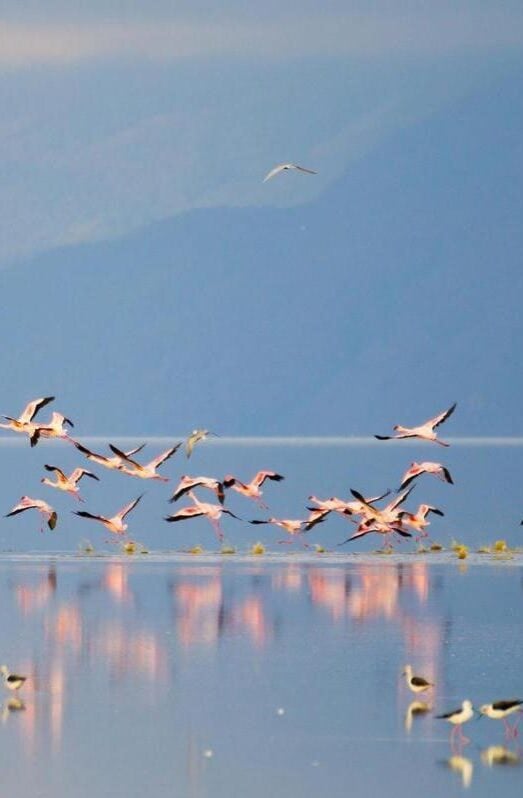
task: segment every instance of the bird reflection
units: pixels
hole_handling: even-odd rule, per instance
[[[498,765],[517,765],[521,763],[521,756],[518,752],[513,751],[502,745],[492,745],[481,751],[481,759],[484,765],[491,767]]]
[[[1,716],[2,723],[6,723],[11,714],[20,711],[24,711],[26,708],[25,702],[19,698],[15,697],[11,698],[4,703],[2,707]]]
[[[432,710],[432,705],[426,702],[417,700],[413,700],[409,705],[406,711],[404,719],[404,726],[406,731],[410,733],[412,726],[414,717],[419,717],[426,714]]]
[[[56,591],[57,585],[56,567],[51,565],[45,577],[35,585],[20,584],[16,586],[14,590],[18,607],[22,615],[26,616],[30,615],[46,606],[49,601]]]
[[[470,787],[472,781],[474,766],[471,760],[461,755],[453,755],[448,759],[446,763],[451,770],[457,773],[461,776],[462,786],[466,788]]]

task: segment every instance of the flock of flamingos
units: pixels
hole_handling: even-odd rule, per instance
[[[441,463],[429,461],[411,464],[403,476],[396,496],[385,505],[377,504],[390,495],[390,490],[380,496],[366,497],[355,490],[351,491],[353,499],[348,501],[333,497],[324,500],[310,495],[307,519],[283,519],[272,517],[260,520],[249,520],[251,524],[271,524],[283,529],[290,537],[280,542],[289,542],[309,531],[319,523],[323,523],[330,513],[341,514],[356,525],[355,532],[340,545],[372,533],[383,535],[389,544],[398,536],[408,538],[415,536],[416,540],[427,536],[429,514],[444,515],[437,507],[422,503],[414,513],[403,507],[413,488],[413,482],[423,474],[432,475],[445,482],[453,484],[449,470]],[[3,416],[5,423],[0,423],[0,427],[27,436],[32,448],[42,439],[62,439],[72,444],[85,459],[101,467],[117,471],[128,477],[167,482],[167,478],[160,475],[157,470],[178,451],[183,442],[179,442],[146,463],[139,463],[136,456],[146,444],[126,452],[109,443],[110,455],[95,453],[71,437],[68,430],[75,425],[60,412],[53,412],[48,422],[35,420],[41,410],[55,400],[50,396],[30,401],[18,418]],[[248,483],[230,474],[220,479],[214,477],[183,475],[169,500],[173,504],[187,495],[192,503],[164,518],[171,523],[204,516],[208,518],[219,541],[224,540],[219,518],[224,514],[238,518],[232,511],[224,507],[226,491],[232,490],[255,502],[259,508],[268,509],[262,499],[262,488],[266,481],[280,482],[285,477],[271,470],[259,470]],[[418,426],[410,428],[396,425],[392,436],[376,435],[379,440],[415,438],[445,446],[450,445],[438,439],[436,429],[451,416],[456,407],[456,402],[447,410]],[[44,468],[54,476],[54,480],[47,477],[40,479],[44,485],[65,492],[81,502],[79,483],[84,476],[99,481],[97,474],[83,467],[77,467],[68,475],[58,466],[46,463]],[[118,536],[126,535],[128,527],[125,519],[138,504],[143,496],[137,496],[113,515],[103,515],[82,510],[74,511],[79,517],[99,522],[110,532]],[[31,510],[37,510],[50,529],[56,528],[58,517],[56,510],[46,501],[24,495],[5,517],[9,517]],[[197,444],[213,433],[203,429],[196,429],[185,440],[185,451],[188,459]],[[215,494],[216,502],[202,502],[195,493],[195,489],[204,489]]]

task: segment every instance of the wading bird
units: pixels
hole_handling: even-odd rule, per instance
[[[84,511],[72,511],[77,515],[84,518],[95,520],[101,523],[111,532],[118,535],[124,535],[129,525],[123,523],[124,518],[135,508],[140,501],[143,495],[143,494],[138,497],[124,506],[123,508],[110,518],[94,514]]]
[[[224,488],[223,483],[216,479],[207,477],[192,477],[188,475],[183,475],[171,498],[170,497],[169,502],[175,502],[195,487],[201,487],[211,490],[215,493],[220,504],[224,504]]]
[[[36,509],[41,515],[51,530],[55,529],[57,521],[57,513],[49,504],[42,500],[37,499],[33,499],[27,496],[22,496],[19,502],[5,517],[10,517],[31,509]],[[40,529],[41,533],[43,530],[43,524]]]
[[[125,457],[124,459],[116,455],[109,457],[99,454],[93,452],[75,440],[74,444],[77,449],[88,459],[106,468],[113,470],[122,470],[125,463],[125,458],[131,457],[143,449],[146,444],[141,445],[124,453]]]
[[[400,484],[399,490],[403,490],[405,488],[415,479],[424,473],[429,474],[433,474],[441,480],[448,483],[453,484],[453,480],[449,471],[446,467],[439,463],[431,462],[423,462],[421,463],[413,462],[409,468],[405,473]]]
[[[406,678],[407,685],[412,692],[417,693],[424,692],[432,688],[434,684],[428,681],[424,677],[414,675],[410,664],[406,664],[402,673]]]
[[[445,720],[454,726],[451,733],[451,745],[454,741],[454,737],[457,732],[460,744],[471,742],[463,735],[462,724],[471,720],[474,715],[474,709],[470,700],[464,700],[460,708],[444,714],[435,716],[436,718]]]
[[[223,513],[240,520],[234,513],[224,507],[220,504],[213,504],[200,502],[192,491],[189,491],[189,495],[194,505],[183,508],[176,513],[172,515],[165,517],[166,521],[172,523],[204,516],[208,518],[219,540],[223,540],[223,532],[219,524],[219,521]]]
[[[2,674],[4,681],[4,685],[10,690],[19,690],[27,680],[27,677],[16,674],[10,672],[6,665],[2,665],[0,668],[0,673]]]
[[[31,446],[35,446],[38,441],[40,433],[38,424],[33,423],[33,419],[40,410],[56,398],[52,396],[50,397],[45,397],[33,400],[25,407],[18,419],[7,416],[1,416],[9,422],[6,424],[1,423],[0,427],[27,434],[29,438]]]
[[[398,434],[394,436],[388,436],[374,435],[379,440],[393,440],[409,438],[416,438],[437,443],[448,448],[449,444],[439,440],[437,434],[434,430],[440,425],[447,420],[454,411],[458,403],[454,403],[449,409],[435,417],[414,428],[408,428],[397,424],[393,428]]]
[[[247,498],[253,499],[263,508],[267,507],[261,499],[262,495],[261,487],[267,479],[274,481],[281,481],[285,478],[276,472],[263,470],[256,473],[250,483],[243,483],[235,477],[231,475],[227,475],[223,481],[224,488],[231,488]]]
[[[143,479],[157,480],[165,482],[169,482],[169,479],[160,475],[156,472],[159,467],[172,456],[173,456],[181,445],[180,442],[162,453],[145,465],[141,465],[112,444],[110,444],[111,451],[125,462],[120,469],[125,474]],[[126,463],[130,464],[132,468],[127,468]]]
[[[264,178],[262,182],[266,182],[275,176],[285,171],[292,170],[296,170],[304,173],[311,174],[317,174],[317,172],[313,170],[309,169],[293,163],[284,163],[276,166],[269,171]]]
[[[516,737],[518,734],[517,724],[511,726],[506,719],[510,715],[523,712],[523,701],[520,699],[510,699],[508,700],[502,700],[488,704],[483,705],[479,708],[480,716],[486,716],[493,719],[503,720],[505,728],[505,733],[507,737]]]
[[[47,471],[56,473],[56,481],[54,482],[48,478],[42,478],[41,482],[46,485],[66,492],[73,496],[80,501],[84,500],[80,497],[78,484],[82,477],[86,476],[98,481],[100,480],[95,474],[82,468],[76,468],[68,477],[60,468],[45,463],[44,467]]]

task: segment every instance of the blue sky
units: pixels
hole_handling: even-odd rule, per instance
[[[509,71],[523,44],[523,12],[519,3],[469,2],[459,3],[379,2],[270,2],[262,4],[193,2],[104,3],[4,3],[0,21],[0,99],[4,113],[0,129],[0,198],[3,208],[0,224],[0,264],[59,245],[121,236],[152,221],[198,207],[270,205],[276,207],[306,202],[322,191],[385,138],[441,108],[494,76]],[[284,180],[277,185],[261,186],[261,178],[272,165],[283,160],[303,161],[319,169],[317,180]]]

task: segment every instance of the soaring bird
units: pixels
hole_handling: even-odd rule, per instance
[[[99,481],[99,477],[87,470],[82,468],[76,468],[68,477],[60,468],[45,463],[44,467],[47,471],[56,473],[56,481],[54,482],[48,478],[42,478],[41,482],[47,486],[59,489],[72,495],[80,501],[84,500],[80,497],[78,484],[82,477],[86,476]]]
[[[401,511],[400,514],[401,523],[417,531],[421,537],[425,537],[427,534],[425,531],[426,527],[430,525],[430,521],[427,521],[427,517],[431,512],[442,517],[445,516],[443,512],[437,508],[426,504],[421,504],[415,514],[410,513],[406,511]]]
[[[17,419],[9,416],[1,416],[9,422],[6,424],[1,423],[0,427],[27,434],[29,438],[31,446],[35,446],[38,441],[40,433],[38,425],[33,423],[33,419],[40,410],[56,398],[53,396],[35,399],[28,404]]]
[[[125,459],[116,455],[109,457],[93,452],[75,440],[74,444],[77,449],[88,459],[106,468],[113,470],[121,470],[124,466],[126,458],[131,457],[143,449],[146,444],[139,446],[124,453],[125,455]]]
[[[434,430],[449,418],[455,410],[457,403],[454,403],[450,408],[433,418],[414,428],[408,428],[397,424],[393,428],[398,434],[394,436],[388,436],[374,435],[379,440],[383,440],[411,438],[417,438],[428,441],[437,443],[443,446],[449,446],[449,444],[442,442],[437,438],[437,434]]]
[[[57,513],[49,504],[42,500],[37,499],[33,499],[27,496],[22,496],[19,502],[5,517],[10,517],[31,509],[36,509],[42,516],[51,530],[55,529],[57,521]],[[44,531],[42,526],[40,531]]]
[[[208,518],[219,540],[223,540],[223,532],[219,524],[219,521],[223,513],[240,520],[234,513],[224,507],[220,504],[213,504],[200,502],[192,491],[189,491],[189,495],[194,505],[183,508],[176,513],[172,515],[165,517],[165,520],[171,523],[204,516]]]
[[[222,482],[214,478],[206,477],[192,477],[188,475],[183,475],[171,498],[170,497],[169,502],[175,502],[194,488],[199,487],[205,488],[213,491],[216,495],[220,504],[224,504],[224,487]]]
[[[277,481],[281,481],[285,478],[276,472],[263,470],[256,473],[252,480],[248,483],[243,483],[235,477],[231,475],[224,476],[223,484],[225,488],[231,488],[245,497],[250,498],[258,502],[260,506],[266,508],[261,499],[262,495],[261,487],[266,480]]]
[[[284,171],[291,170],[296,170],[304,173],[311,174],[317,174],[317,172],[313,170],[309,169],[293,163],[284,163],[276,166],[269,171],[264,178],[262,182],[266,182],[275,176],[279,174]]]
[[[118,535],[124,535],[129,525],[123,523],[124,518],[137,506],[143,495],[143,494],[127,504],[113,516],[109,518],[84,511],[74,511],[74,514],[84,518],[95,520],[101,523],[111,532]]]
[[[308,520],[288,519],[280,519],[272,517],[266,520],[252,520],[248,522],[254,525],[271,524],[283,529],[285,531],[292,537],[297,536],[310,529],[317,524],[323,522],[323,517],[315,518],[313,521],[310,517]],[[291,543],[293,540],[286,539],[284,540],[278,541],[278,543]],[[308,547],[308,544],[304,543],[304,547]],[[324,511],[319,511],[317,512],[321,513]]]
[[[157,469],[176,452],[181,445],[180,442],[162,453],[145,465],[140,464],[112,444],[109,445],[112,452],[124,461],[121,471],[130,476],[134,476],[143,479],[149,479],[169,482],[168,478],[163,477],[157,473]],[[128,468],[125,464],[130,464],[133,468]]]
[[[423,462],[421,463],[413,462],[403,476],[399,489],[402,490],[408,486],[411,482],[421,475],[425,473],[434,475],[442,481],[453,484],[453,480],[449,471],[446,467],[439,463],[433,462]]]
[[[15,691],[20,689],[26,681],[28,677],[23,676],[13,673],[11,673],[6,665],[2,665],[0,668],[0,672],[3,676],[4,682],[5,687],[11,690]]]
[[[187,458],[190,458],[194,448],[197,444],[205,439],[210,436],[216,436],[216,433],[211,432],[206,429],[194,429],[186,439],[185,450]]]
[[[64,439],[72,441],[65,426],[74,427],[73,422],[62,414],[57,412],[53,412],[50,422],[36,426],[40,437]]]

